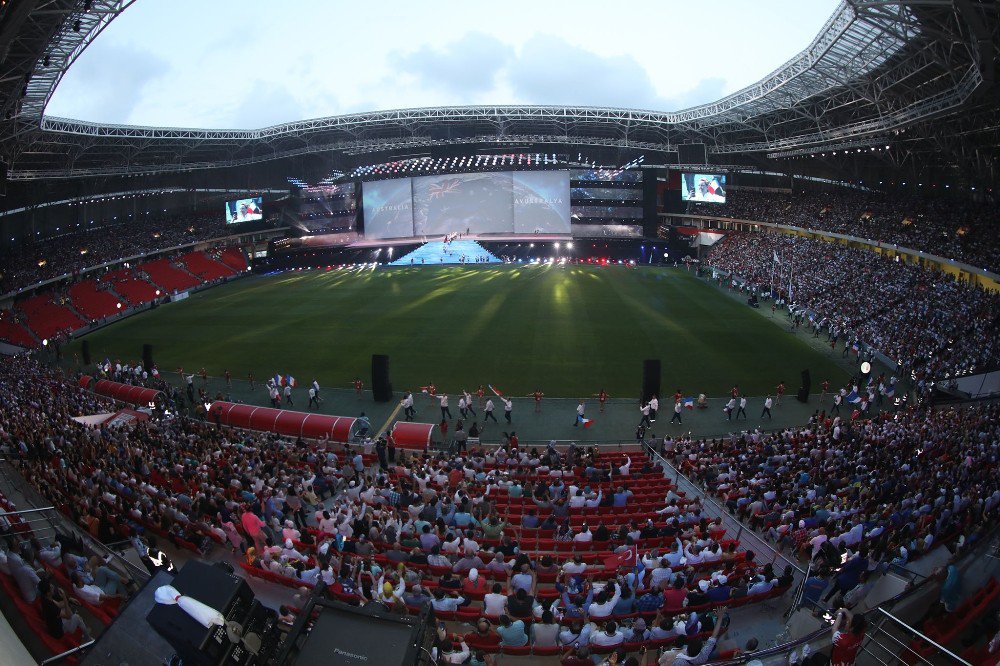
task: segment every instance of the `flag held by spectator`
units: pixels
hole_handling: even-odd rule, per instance
[[[683,399],[683,407],[689,409],[694,409],[694,397],[687,397]]]
[[[290,375],[286,377],[286,381],[287,385],[293,388],[297,387],[296,386],[296,381],[294,377]]]
[[[777,250],[773,250],[773,262],[780,265],[781,261],[776,251]]]
[[[611,570],[616,570],[623,567],[631,568],[639,566],[640,562],[638,556],[638,547],[634,545],[622,552],[610,555],[605,558],[604,563],[605,568]]]
[[[884,390],[885,396],[890,398],[894,397],[895,391],[895,384],[889,384]]]
[[[275,386],[283,386],[285,380],[283,376],[279,374],[276,374],[273,379]]]
[[[846,397],[846,401],[849,403],[856,404],[860,403],[862,400],[861,396],[855,391],[853,389]]]

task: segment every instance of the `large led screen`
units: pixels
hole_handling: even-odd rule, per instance
[[[720,203],[726,203],[726,176],[722,174],[706,174],[682,173],[681,197],[685,201]]]
[[[364,183],[362,192],[365,233],[365,237],[377,239],[410,237],[414,235],[411,178],[368,182]]]
[[[523,171],[512,173],[514,232],[520,234],[546,233],[567,234],[571,233],[570,220],[570,184],[568,171]]]
[[[456,174],[413,178],[413,219],[414,235],[419,236],[445,235],[451,233],[510,233],[513,229],[513,218],[511,184],[512,174],[508,172],[490,172],[486,173]]]
[[[258,221],[263,219],[262,203],[262,197],[249,198],[226,202],[226,223],[231,224],[254,221]]]

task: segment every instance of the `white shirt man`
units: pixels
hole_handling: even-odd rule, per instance
[[[625,640],[624,635],[621,630],[616,628],[614,632],[610,633],[605,629],[598,631],[594,631],[590,634],[589,641],[591,645],[606,646],[614,646],[621,645]]]
[[[502,397],[501,399],[504,405],[504,410],[508,413],[512,411],[512,401],[505,397]]]
[[[585,529],[573,537],[573,541],[579,543],[585,543],[592,542],[593,538],[592,533],[589,528],[585,526]]]
[[[458,407],[460,411],[464,413],[467,409],[467,404],[466,400],[464,396],[463,396],[459,398],[459,400]]]
[[[596,619],[609,617],[612,613],[621,596],[621,587],[616,584],[614,593],[605,603],[601,604],[595,602],[591,603],[587,611],[590,618]]]
[[[488,398],[485,404],[484,411],[491,415],[494,410],[494,404],[492,400]]]
[[[484,614],[488,616],[496,618],[504,613],[506,608],[507,598],[504,594],[491,592],[484,595]]]
[[[659,407],[658,399],[654,395],[649,402],[649,407],[652,413],[654,417]],[[655,417],[651,420],[655,421]]]

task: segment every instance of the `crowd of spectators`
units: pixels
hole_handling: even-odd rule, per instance
[[[712,248],[707,263],[743,280],[746,288],[754,293],[773,292],[777,300],[811,313],[814,328],[824,332],[832,344],[859,342],[884,354],[907,371],[916,371],[930,380],[992,369],[1000,362],[1000,296],[947,275],[867,251],[811,239],[767,232],[763,233],[730,233]]]
[[[995,205],[954,198],[903,198],[871,192],[844,189],[836,192],[801,191],[790,194],[744,190],[729,191],[726,204],[689,204],[688,212],[692,214],[769,222],[855,236],[884,244],[893,244],[964,262],[996,273],[1000,272],[1000,224]]]
[[[680,495],[648,458],[573,446],[564,452],[506,447],[434,453],[398,451],[383,441],[350,445],[296,442],[179,417],[154,419],[123,428],[89,428],[69,418],[114,408],[24,357],[0,360],[0,448],[19,458],[22,472],[54,504],[97,539],[110,541],[161,534],[177,545],[203,551],[213,543],[231,549],[248,571],[271,575],[295,588],[325,582],[335,597],[401,610],[430,604],[440,616],[468,620],[477,627],[466,636],[440,635],[436,646],[446,664],[501,648],[566,649],[573,658],[645,644],[671,648],[675,659],[703,664],[719,647],[723,607],[783,593],[792,581],[792,569],[778,571],[728,539],[720,522],[709,519],[698,500]],[[805,427],[712,440],[670,437],[650,444],[781,547],[817,563],[809,602],[835,598],[839,606],[858,607],[881,570],[913,560],[940,544],[959,538],[973,544],[996,519],[1000,496],[1000,407],[991,404],[940,409],[919,408],[856,422],[817,413]],[[127,582],[101,575],[102,590],[122,593]]]
[[[773,433],[750,432],[719,439],[671,438],[659,444],[680,469],[719,497],[733,513],[767,535],[780,546],[818,563],[820,572],[839,569],[826,596],[845,595],[862,583],[864,572],[904,564],[961,535],[967,545],[996,524],[1000,502],[1000,404],[914,409],[891,415],[887,413],[870,420],[853,421],[816,413],[807,426]],[[854,563],[841,569],[841,562]]]
[[[86,269],[119,259],[144,255],[168,248],[226,236],[234,231],[227,227],[221,214],[206,215],[181,215],[122,222],[117,224],[82,228],[57,236],[39,237],[31,242],[10,248],[0,259],[0,293],[9,293],[46,280],[68,275],[75,275]]]

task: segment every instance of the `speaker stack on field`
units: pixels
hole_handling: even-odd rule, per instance
[[[147,621],[159,634],[169,642],[185,665],[237,665],[268,664],[283,639],[275,611],[260,604],[244,579],[232,573],[231,568],[192,560],[188,562],[171,583],[182,595],[189,596],[219,611],[225,619],[226,625],[206,628],[176,604],[155,604],[147,616]]]
[[[151,372],[154,364],[153,357],[153,349],[152,345],[147,343],[148,344],[143,344],[142,353],[143,367],[146,372]]]
[[[642,403],[648,402],[653,395],[661,395],[661,363],[660,359],[648,359],[643,362]]]
[[[382,604],[368,604],[361,607],[353,606],[324,598],[325,585],[321,581],[299,615],[282,646],[274,656],[273,663],[294,666],[431,666],[430,656],[435,636],[433,628],[433,609],[425,605],[418,615],[401,615],[389,612]]]
[[[143,587],[121,607],[118,615],[81,659],[80,666],[106,666],[110,664],[181,664],[185,666],[262,666],[275,664],[274,657],[283,648],[284,634],[279,624],[277,612],[260,604],[244,579],[234,574],[231,566],[223,563],[210,564],[190,559],[176,575],[166,570],[156,571]],[[181,595],[198,601],[221,614],[225,624],[207,627],[190,615],[178,604],[161,603],[156,600],[156,590],[170,585]]]
[[[811,388],[811,381],[809,369],[806,369],[801,372],[801,385],[798,391],[797,398],[799,401],[804,403],[808,402],[809,395]]]
[[[373,397],[376,402],[387,402],[391,400],[393,392],[389,376],[389,356],[380,354],[372,354],[372,381],[371,385],[372,389]]]

